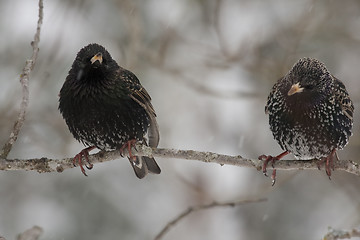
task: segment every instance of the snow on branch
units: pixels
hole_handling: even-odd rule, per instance
[[[132,149],[132,154],[139,156],[146,156],[158,158],[194,160],[209,163],[214,163],[222,165],[228,165],[241,167],[254,168],[260,171],[262,169],[263,161],[256,159],[248,159],[239,155],[233,156],[215,153],[190,150],[167,149],[161,148],[153,149],[144,145],[138,144],[134,147],[137,149]],[[73,164],[73,158],[54,159],[43,157],[42,158],[28,159],[10,159],[0,158],[0,170],[15,170],[36,171],[40,173],[49,172],[62,172],[67,169],[75,167]],[[281,160],[276,162],[275,167],[278,170],[302,170],[309,169],[313,170],[318,169],[318,160],[314,159],[315,160]],[[101,151],[95,154],[89,155],[89,160],[94,164],[113,160],[121,158],[120,151],[115,150],[107,152]],[[334,168],[336,170],[341,170],[355,175],[360,176],[360,164],[350,160],[341,160],[335,161]]]

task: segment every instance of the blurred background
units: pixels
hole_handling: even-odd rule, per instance
[[[9,157],[25,159],[42,157],[57,158],[72,157],[84,148],[71,135],[58,110],[58,94],[77,52],[88,43],[96,42],[105,46],[120,65],[134,72],[151,95],[158,117],[161,135],[160,148],[190,149],[255,158],[262,154],[278,154],[282,151],[273,139],[264,110],[265,101],[274,82],[285,74],[299,58],[306,56],[320,59],[333,74],[344,82],[355,105],[353,135],[345,149],[339,152],[339,157],[359,162],[360,148],[360,103],[360,2],[356,0],[343,1],[321,0],[316,1],[256,0],[147,0],[114,0],[108,1],[82,0],[44,1],[44,13],[39,55],[30,79],[30,103],[24,126]],[[219,208],[193,213],[173,228],[163,239],[300,239],[321,239],[330,228],[351,229],[360,226],[360,177],[335,170],[331,182],[323,171],[278,171],[277,184],[271,188],[271,180],[256,170],[191,161],[157,158],[163,173],[157,176],[151,175],[142,180],[136,178],[126,159],[96,164],[85,178],[77,167],[61,173],[39,174],[35,172],[7,171],[0,172],[0,234],[8,240],[36,224],[45,229],[41,239],[152,239],[171,220],[190,206],[219,202],[244,200],[265,197],[267,202],[247,204],[233,208]],[[7,140],[17,115],[21,98],[20,73],[32,51],[30,44],[35,33],[38,11],[38,1],[0,0],[0,146]]]

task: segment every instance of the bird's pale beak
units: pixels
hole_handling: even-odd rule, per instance
[[[100,53],[98,53],[95,55],[90,59],[91,63],[92,64],[93,64],[97,61],[99,61],[99,62],[101,65],[103,61],[102,54],[103,53],[98,52]]]
[[[289,91],[288,92],[288,96],[290,96],[296,93],[299,93],[303,91],[305,89],[301,87],[299,83],[299,82],[297,83],[292,85]]]

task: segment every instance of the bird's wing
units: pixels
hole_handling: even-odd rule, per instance
[[[140,89],[135,89],[130,95],[130,97],[146,110],[147,113],[150,119],[150,124],[148,132],[149,142],[149,146],[152,147],[157,147],[159,142],[159,128],[156,119],[156,114],[154,109],[150,101],[151,99],[149,95],[146,90],[142,87],[138,88]]]
[[[148,132],[149,144],[150,147],[157,147],[160,139],[159,134],[159,128],[156,119],[156,114],[154,109],[151,103],[151,98],[145,88],[143,88],[138,79],[134,74],[127,70],[121,68],[122,75],[127,77],[123,78],[129,91],[129,96],[142,107],[144,108],[148,115],[150,120],[150,124]]]
[[[335,92],[335,97],[336,101],[340,103],[342,110],[342,111],[346,117],[347,116],[352,122],[353,120],[353,118],[354,106],[343,83],[338,79],[334,77],[335,79],[335,88],[334,86]]]

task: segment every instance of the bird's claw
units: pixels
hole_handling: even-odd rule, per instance
[[[273,169],[272,175],[271,176],[272,182],[272,186],[274,186],[276,181],[276,169]]]
[[[73,164],[76,168],[76,164],[77,162],[81,170],[81,172],[85,175],[83,176],[87,176],[86,172],[83,165],[84,165],[82,160],[85,159],[85,167],[90,170],[93,168],[93,164],[90,162],[89,157],[89,151],[90,151],[96,147],[92,146],[84,149],[73,158]]]
[[[273,187],[276,181],[276,175],[275,162],[279,160],[290,152],[286,151],[282,153],[275,157],[274,157],[270,155],[261,155],[257,158],[260,160],[263,160],[264,162],[262,167],[262,171],[265,176],[268,177],[267,172],[267,166],[270,161],[272,166],[273,170],[271,177],[272,181],[272,185]]]
[[[318,169],[321,170],[321,166],[324,162],[325,167],[325,171],[330,181],[331,179],[331,170],[335,171],[334,156],[336,156],[337,161],[338,159],[338,155],[337,157],[336,149],[334,148],[329,155],[320,159],[317,163]]]
[[[120,154],[123,158],[124,156],[124,150],[126,147],[129,155],[129,157],[128,158],[133,160],[137,159],[135,158],[137,157],[132,154],[131,150],[132,146],[136,151],[138,151],[135,144],[136,144],[136,140],[135,139],[131,139],[133,140],[130,140],[123,145],[120,149]]]

